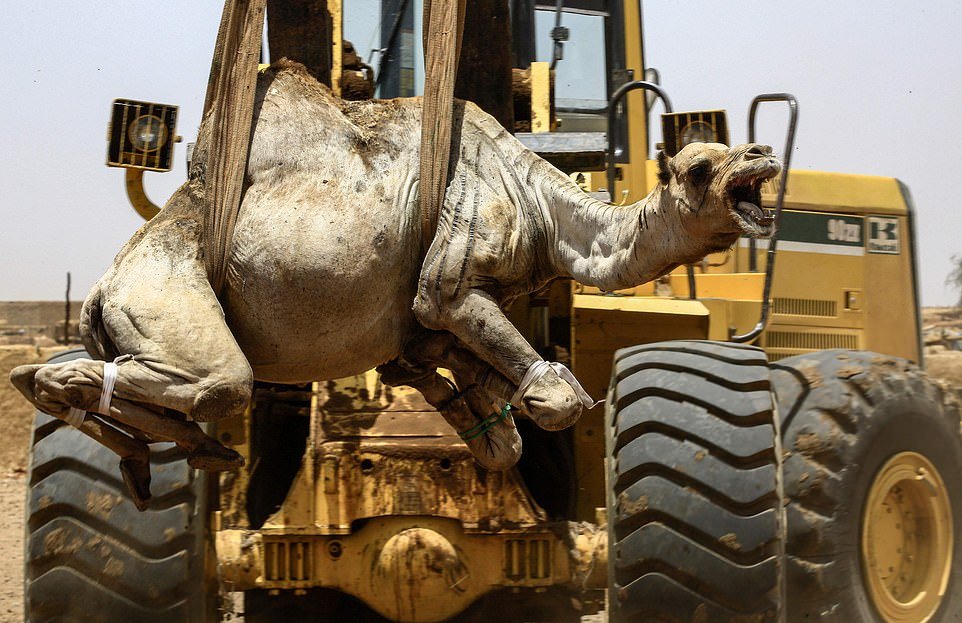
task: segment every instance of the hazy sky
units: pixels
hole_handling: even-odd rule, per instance
[[[686,2],[644,1],[647,63],[659,70],[676,109],[728,108],[733,143],[745,140],[744,120],[751,97],[760,92],[790,91],[798,97],[801,115],[793,167],[894,176],[909,184],[917,206],[922,298],[925,305],[953,303],[958,294],[944,286],[952,255],[962,251],[962,33],[962,1],[918,2],[768,1]],[[74,298],[82,298],[141,222],[125,200],[122,171],[104,166],[109,103],[118,96],[180,105],[178,131],[185,141],[176,147],[174,172],[147,175],[147,190],[156,203],[162,203],[185,178],[184,145],[195,138],[222,1],[196,0],[74,2],[40,0],[8,4],[0,25],[0,58],[4,58],[3,106],[0,127],[0,300],[61,299],[67,270],[73,272]],[[364,56],[377,41],[374,0],[352,0],[356,8],[344,27]],[[782,146],[784,115],[774,109],[762,113],[759,140]]]

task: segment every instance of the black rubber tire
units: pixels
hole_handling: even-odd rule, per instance
[[[764,352],[751,346],[703,341],[672,341],[618,350],[615,356],[608,408],[609,617],[612,623],[661,621],[684,622],[777,621],[780,604],[779,559],[781,548],[776,437],[768,368]]]
[[[197,623],[216,620],[216,590],[208,593],[205,578],[206,519],[208,506],[206,473],[188,468],[183,453],[173,446],[152,446],[152,499],[148,510],[140,513],[132,503],[119,474],[117,456],[58,419],[37,412],[34,423],[26,506],[24,563],[24,598],[25,620],[34,623],[61,621],[92,623]],[[51,363],[86,356],[82,350],[56,355]]]
[[[880,467],[892,456],[903,451],[915,451],[933,462],[947,487],[954,521],[953,567],[945,599],[929,622],[962,621],[962,490],[962,440],[957,399],[908,361],[868,352],[833,350],[784,359],[772,365],[772,381],[782,422],[784,460],[784,485],[787,504],[787,620],[792,623],[815,621],[882,622],[863,583],[860,542],[862,515],[867,493]]]

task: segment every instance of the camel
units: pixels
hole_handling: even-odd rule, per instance
[[[149,442],[176,441],[196,469],[223,470],[242,466],[241,457],[204,433],[198,423],[242,414],[251,396],[253,379],[290,384],[345,377],[376,367],[385,383],[415,386],[462,436],[484,468],[505,469],[517,462],[522,446],[512,415],[518,412],[549,431],[571,426],[591,401],[563,365],[545,363],[501,311],[516,297],[537,290],[555,278],[569,278],[610,291],[641,284],[731,245],[741,236],[769,236],[773,222],[760,207],[760,184],[780,172],[780,164],[766,145],[692,144],[659,161],[659,182],[645,200],[617,207],[588,197],[572,180],[527,149],[492,118],[470,102],[458,102],[448,188],[433,238],[424,238],[417,209],[421,99],[348,102],[334,96],[296,63],[280,62],[259,77],[245,191],[230,252],[226,283],[219,299],[211,289],[204,265],[204,181],[209,123],[202,124],[189,180],[172,196],[161,213],[137,231],[87,297],[81,314],[81,334],[92,359],[17,367],[10,380],[39,410],[70,422],[120,456],[120,470],[137,506],[144,509],[150,497]],[[454,384],[438,373],[439,366],[453,371]]]

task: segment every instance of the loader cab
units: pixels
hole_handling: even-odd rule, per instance
[[[622,84],[645,77],[642,53],[640,3],[605,0],[567,0],[558,3],[529,0],[510,0],[510,50],[504,50],[511,57],[514,116],[510,129],[528,146],[561,169],[578,177],[586,191],[604,190],[604,151],[606,147],[606,112],[609,99]],[[345,36],[354,41],[377,39],[380,46],[371,50],[368,57],[377,74],[377,97],[386,98],[420,95],[424,69],[420,41],[421,3],[387,0],[381,3],[379,35],[358,20],[353,31],[348,8]],[[611,195],[630,202],[645,196],[649,187],[646,162],[649,154],[647,100],[640,92],[624,100],[614,134],[618,186]],[[508,41],[491,41],[491,49],[506,48]],[[528,136],[550,132],[567,136]]]

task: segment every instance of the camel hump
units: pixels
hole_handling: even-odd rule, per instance
[[[318,81],[307,69],[303,64],[284,57],[272,63],[258,78],[258,87],[260,91],[269,85],[283,88],[288,83],[287,79],[278,84],[277,79],[283,77],[289,77],[293,79],[289,82],[298,86],[294,87],[312,96],[319,96],[333,103],[339,101],[328,86]]]

